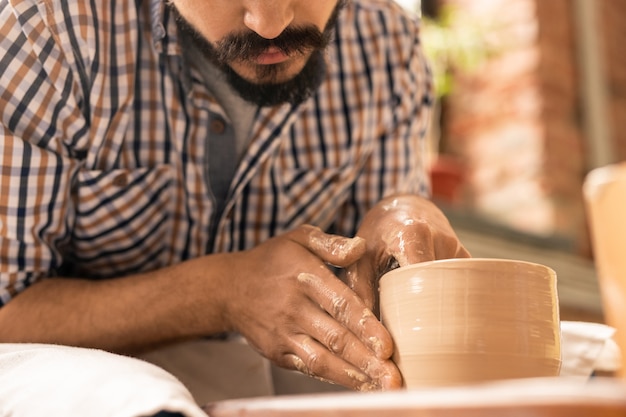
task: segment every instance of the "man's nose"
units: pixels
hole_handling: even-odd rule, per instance
[[[251,30],[255,32],[260,36],[267,39],[273,39],[279,36],[283,31],[294,19],[293,0],[249,0],[246,8],[244,18],[244,24]]]

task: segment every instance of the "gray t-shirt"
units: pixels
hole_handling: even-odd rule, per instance
[[[206,168],[206,174],[216,201],[217,212],[221,213],[224,207],[232,179],[236,170],[237,165],[242,156],[247,145],[254,118],[257,111],[257,106],[244,100],[230,87],[223,72],[207,59],[195,46],[193,42],[185,41],[184,55],[185,61],[199,70],[207,88],[222,106],[229,120],[224,120],[220,114],[211,114],[209,133],[206,144],[208,157]]]

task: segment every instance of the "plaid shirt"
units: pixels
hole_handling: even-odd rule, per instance
[[[211,134],[210,117],[216,114],[227,120],[227,115],[202,83],[200,75],[183,61],[176,26],[163,0],[100,0],[96,2],[51,0],[0,0],[0,144],[2,157],[0,183],[0,306],[41,277],[59,275],[98,279],[151,270],[212,252],[244,250],[306,222],[331,232],[353,235],[364,213],[385,195],[401,192],[428,193],[428,181],[424,170],[425,136],[432,101],[430,73],[419,46],[418,23],[391,0],[353,0],[340,14],[335,39],[327,51],[327,77],[315,95],[297,107],[286,105],[260,109],[254,122],[249,144],[232,181],[224,212],[217,217],[207,175],[207,137]]]

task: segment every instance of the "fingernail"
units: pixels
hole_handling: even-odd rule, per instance
[[[381,379],[381,388],[384,390],[388,390],[392,388],[393,386],[393,380],[391,376],[392,375],[385,374]]]
[[[345,251],[343,255],[345,256],[347,254],[351,253],[356,250],[361,250],[365,248],[366,244],[364,239],[360,237],[356,236],[356,237],[344,240],[343,246],[343,250]]]
[[[368,380],[369,382],[369,378],[366,374],[359,372],[354,371],[350,369],[347,369],[343,371],[351,378],[355,380],[360,383],[366,383]]]
[[[377,337],[373,336],[368,338],[372,347],[377,358],[382,359],[387,359],[385,357],[381,340]]]
[[[359,386],[358,386],[357,390],[360,391],[365,392],[374,391],[378,389],[379,387],[375,384],[370,382],[368,383],[363,384]]]

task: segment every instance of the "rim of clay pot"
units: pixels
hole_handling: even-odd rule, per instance
[[[389,271],[381,276],[380,281],[384,280],[387,278],[395,276],[408,270],[427,269],[434,267],[447,267],[451,269],[461,267],[465,264],[511,264],[529,266],[537,270],[548,271],[551,276],[555,278],[557,277],[555,270],[544,264],[529,261],[503,258],[486,258],[452,258],[429,261],[402,266]]]

